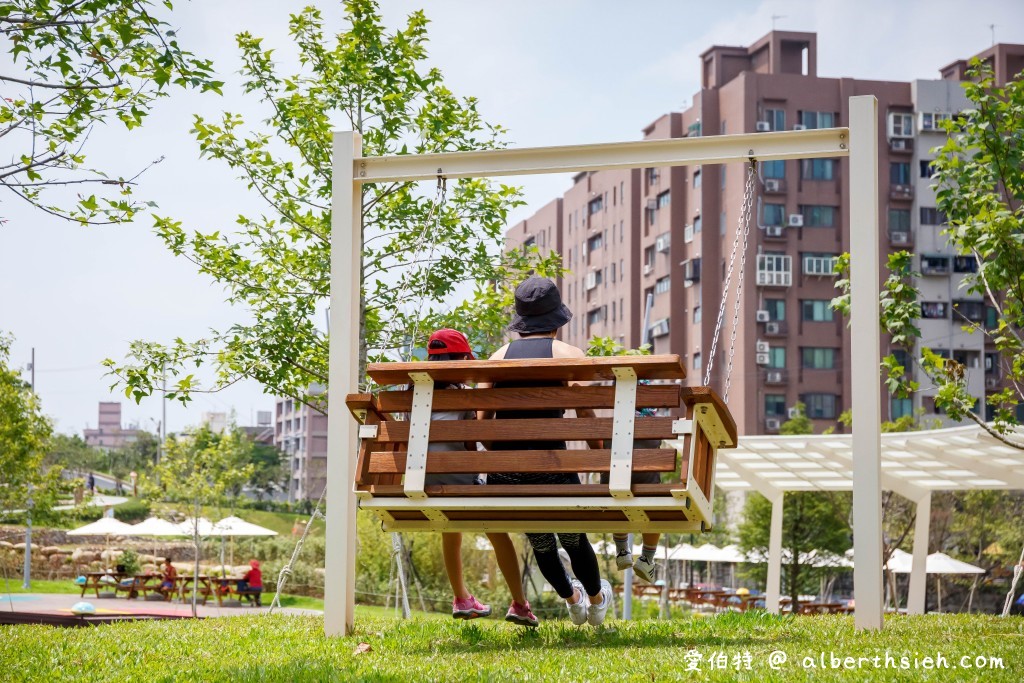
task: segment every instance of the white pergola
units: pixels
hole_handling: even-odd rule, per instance
[[[346,635],[353,627],[356,541],[356,498],[353,486],[359,428],[344,405],[346,394],[358,391],[363,188],[364,183],[403,182],[470,177],[488,177],[709,164],[786,159],[850,157],[849,185],[851,274],[851,326],[858,330],[878,329],[880,284],[878,138],[879,114],[875,97],[867,95],[849,99],[849,127],[569,146],[378,157],[363,157],[361,137],[355,132],[335,132],[333,140],[330,325],[329,330],[329,393],[327,490],[330,511],[326,532],[326,558],[325,631],[328,635]],[[859,338],[852,351],[852,410],[856,428],[851,439],[858,458],[852,463],[853,495],[858,514],[853,523],[858,562],[853,571],[859,595],[855,619],[857,629],[880,629],[883,623],[880,432],[881,408],[880,373],[880,335],[876,333]]]
[[[933,491],[984,489],[1024,489],[1024,451],[1006,445],[976,425],[936,430],[881,434],[881,487],[909,499],[917,505],[908,601],[908,614],[924,614],[931,495]],[[770,611],[778,611],[782,554],[783,493],[787,491],[854,490],[855,589],[857,593],[857,611],[861,611],[863,592],[856,570],[881,571],[881,559],[863,555],[856,518],[864,514],[859,505],[855,465],[867,454],[857,448],[852,435],[765,435],[740,437],[738,449],[719,450],[715,485],[726,490],[760,491],[772,504],[766,603]],[[869,593],[870,604],[874,606],[875,596]],[[874,562],[871,567],[863,568],[865,562]],[[682,442],[669,442],[681,448]]]

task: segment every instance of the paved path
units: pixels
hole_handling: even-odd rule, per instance
[[[186,603],[136,599],[130,600],[124,597],[102,597],[97,599],[93,593],[82,598],[77,594],[9,594],[0,593],[0,610],[6,611],[29,612],[70,615],[72,605],[83,600],[95,605],[97,614],[125,613],[176,616],[191,616],[191,603]],[[230,606],[227,600],[224,607],[218,607],[215,599],[210,599],[204,607],[201,602],[197,604],[197,615],[203,617],[220,617],[244,615],[267,612],[269,607],[239,606]],[[323,614],[315,610],[288,608],[281,608],[274,613],[297,614]],[[265,597],[264,605],[268,605],[273,593]]]

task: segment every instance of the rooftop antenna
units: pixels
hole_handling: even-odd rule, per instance
[[[991,32],[992,40],[992,46],[996,46],[995,31],[996,25],[994,24],[990,24],[989,27]]]
[[[774,13],[771,17],[772,23],[772,30],[774,31],[776,27],[776,20],[784,18],[787,18],[787,15],[774,15]]]

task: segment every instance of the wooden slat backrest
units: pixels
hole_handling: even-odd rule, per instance
[[[612,438],[613,418],[578,418],[574,419],[540,418],[535,419],[455,420],[434,421],[430,426],[429,442],[504,441],[535,441],[552,440],[579,441]],[[674,438],[673,425],[674,419],[670,417],[636,418],[634,433],[634,439],[665,439]],[[391,420],[381,423],[377,439],[380,443],[406,443],[409,437],[409,423]]]
[[[489,410],[504,410],[573,409],[577,408],[600,409],[611,409],[614,405],[614,386],[573,386],[563,387],[469,389],[435,390],[433,394],[433,411]],[[679,384],[642,385],[637,388],[636,408],[677,408],[681,402]],[[382,391],[378,396],[376,407],[382,412],[405,413],[411,410],[413,391],[409,390]]]
[[[430,453],[427,463],[427,473],[561,472],[567,473],[586,472],[608,473],[610,469],[611,450],[605,449],[588,449],[584,450],[492,451],[455,451]],[[639,472],[671,472],[676,470],[676,451],[672,449],[635,449],[633,456],[633,470]],[[406,457],[404,453],[382,451],[369,454],[369,474],[405,473]]]
[[[437,381],[456,383],[490,383],[504,381],[594,381],[613,380],[615,368],[632,368],[640,379],[684,380],[686,376],[685,369],[678,355],[660,355],[656,356],[624,356],[570,359],[555,358],[514,360],[451,361],[398,363],[373,363],[368,368],[368,375],[378,384],[386,386],[408,384],[410,372],[424,372]]]

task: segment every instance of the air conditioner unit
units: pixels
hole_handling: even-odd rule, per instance
[[[770,314],[768,310],[757,310],[755,315],[756,317],[756,322],[768,322],[770,319]]]
[[[802,124],[796,124],[793,126],[793,130],[796,131],[806,130],[806,125]]]
[[[684,243],[689,243],[693,242],[694,238],[694,229],[693,225],[685,225],[684,228],[684,234],[683,232],[684,239]]]
[[[907,151],[911,150],[912,144],[911,139],[907,138],[895,138],[890,141],[890,148],[895,151]]]
[[[779,192],[780,186],[778,179],[765,179],[765,191],[772,193]]]
[[[596,272],[592,272],[587,274],[586,281],[586,289],[589,290],[596,288],[597,283],[596,276]]]
[[[995,377],[989,377],[985,379],[985,385],[986,389],[996,389],[999,384],[999,379]]]
[[[685,260],[682,263],[684,274],[684,280],[692,282],[700,281],[700,270],[701,262],[699,258]]]
[[[760,354],[762,353],[766,354],[770,351],[770,346],[769,342],[765,341],[757,340],[755,345],[755,349],[756,353]]]
[[[788,227],[803,227],[804,219],[803,214],[790,214],[788,217]]]
[[[766,121],[756,121],[756,132],[771,132],[771,126],[770,122]]]
[[[787,415],[789,419],[793,419],[798,417],[800,414],[800,410],[795,407],[790,407],[787,411]]]
[[[658,337],[667,335],[669,332],[669,324],[668,319],[663,318],[655,322],[650,329],[652,337]]]
[[[655,245],[656,251],[661,252],[665,252],[669,251],[671,241],[670,238],[670,234],[666,233],[657,237]]]
[[[657,209],[657,200],[653,198],[647,200],[646,207],[647,209],[652,211]]]
[[[781,326],[779,322],[767,322],[765,326],[765,334],[779,334],[781,330]]]
[[[654,268],[654,264],[649,263],[644,265],[643,270],[643,275],[648,276],[653,272]]]
[[[908,234],[907,232],[891,232],[890,235],[890,241],[895,244],[905,244],[909,243]]]
[[[781,420],[778,418],[767,418],[765,421],[765,426],[766,430],[771,431],[778,431],[781,426]]]
[[[782,382],[782,371],[770,371],[766,373],[766,383],[772,383],[777,384]]]
[[[769,360],[769,353],[757,353],[755,359],[757,365],[768,365],[770,361]]]
[[[765,232],[767,237],[771,237],[776,238],[783,237],[783,227],[779,225],[771,225],[766,227]]]

